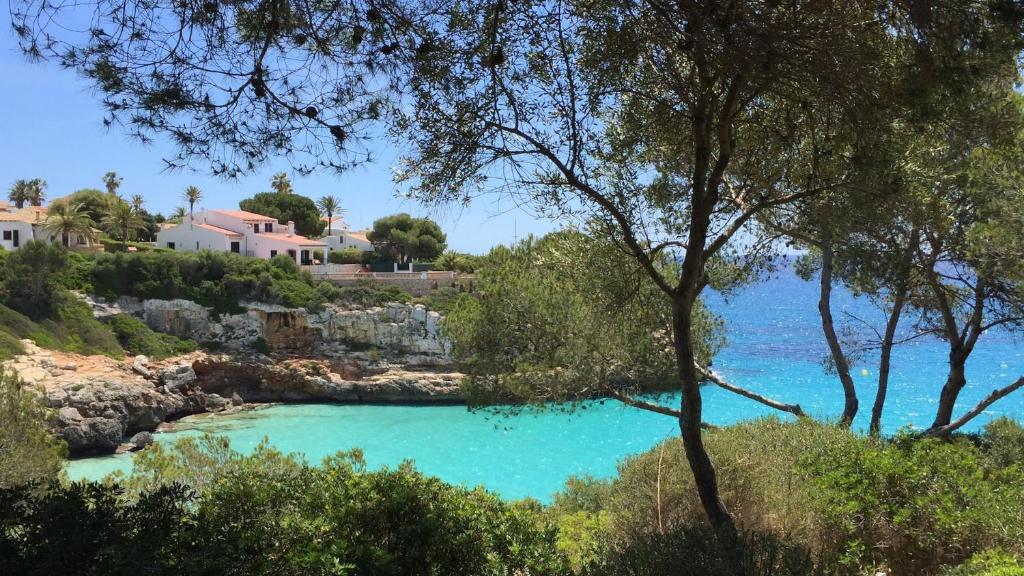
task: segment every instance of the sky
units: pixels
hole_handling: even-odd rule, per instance
[[[346,212],[346,221],[355,229],[369,227],[376,218],[399,212],[434,218],[446,232],[450,249],[473,253],[485,253],[490,247],[532,234],[539,235],[554,229],[556,225],[498,198],[476,200],[468,207],[430,207],[398,197],[403,190],[392,181],[391,168],[397,158],[385,140],[372,150],[378,161],[341,175],[321,173],[303,177],[292,172],[284,159],[266,164],[251,176],[230,181],[211,176],[198,165],[196,170],[165,171],[161,159],[172,156],[175,148],[160,137],[151,145],[143,146],[115,127],[108,129],[102,125],[103,112],[98,95],[74,72],[62,70],[53,63],[28,63],[20,52],[8,26],[0,34],[0,151],[0,189],[5,193],[16,179],[42,178],[48,182],[47,197],[60,197],[85,187],[103,189],[102,175],[115,170],[124,180],[119,191],[123,196],[142,194],[148,211],[167,214],[183,204],[182,192],[189,185],[197,185],[204,193],[200,208],[236,209],[240,200],[270,189],[270,179],[275,172],[289,172],[295,192],[315,199],[328,194],[337,196]]]

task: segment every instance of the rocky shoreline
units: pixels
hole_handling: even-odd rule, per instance
[[[140,316],[152,329],[198,340],[220,351],[200,351],[156,362],[141,356],[119,360],[102,356],[84,356],[42,349],[29,340],[23,341],[26,353],[7,362],[26,384],[39,392],[56,413],[50,424],[55,434],[67,441],[70,456],[107,454],[133,447],[140,447],[152,440],[147,435],[161,424],[194,414],[224,411],[247,404],[324,402],[367,403],[461,403],[460,374],[454,371],[438,332],[439,315],[420,306],[398,304],[366,309],[348,309],[333,307],[317,312],[251,304],[243,314],[215,316],[207,309],[187,301],[106,302],[90,300],[97,318],[125,312]],[[268,355],[254,350],[261,346]]]

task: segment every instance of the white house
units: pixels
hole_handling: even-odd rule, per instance
[[[0,247],[6,250],[18,249],[26,243],[33,240],[41,240],[62,243],[62,238],[45,230],[45,224],[47,217],[47,207],[27,206],[19,210],[8,206],[6,211],[0,211]],[[76,235],[70,239],[70,248],[92,248],[93,244],[88,235]]]
[[[324,237],[325,242],[329,246],[331,250],[350,249],[357,249],[363,251],[373,251],[373,244],[368,240],[367,235],[368,231],[353,231],[345,229],[346,230],[332,230],[330,235]]]
[[[260,258],[271,258],[280,254],[288,255],[301,265],[314,264],[314,251],[325,251],[326,243],[295,234],[293,221],[283,226],[275,218],[241,210],[204,210],[195,214],[194,219],[187,216],[181,224],[160,230],[157,235],[157,246],[184,251],[195,251],[205,249],[219,251],[228,251]]]

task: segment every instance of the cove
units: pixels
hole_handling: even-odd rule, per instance
[[[361,448],[370,467],[393,466],[411,459],[420,470],[457,484],[484,486],[509,499],[532,497],[548,503],[570,475],[612,476],[620,459],[645,450],[679,431],[673,418],[629,408],[610,400],[590,403],[571,415],[555,408],[506,417],[455,406],[279,405],[230,415],[206,415],[182,419],[172,432],[153,435],[157,442],[170,443],[181,437],[209,432],[226,435],[235,449],[249,452],[265,437],[282,452],[302,452],[312,464],[341,449]],[[729,300],[712,294],[708,304],[725,319],[730,343],[716,358],[716,369],[733,381],[779,400],[798,403],[816,418],[835,418],[842,405],[842,393],[836,378],[824,369],[825,348],[816,313],[817,288],[784,269],[773,279],[750,287]],[[895,349],[889,394],[883,421],[886,434],[907,426],[927,426],[933,417],[938,393],[946,374],[946,348],[944,342],[920,337]],[[968,383],[957,406],[958,415],[995,389],[1024,373],[1024,345],[1009,334],[996,332],[983,337],[968,365]],[[704,387],[706,421],[719,425],[775,413],[765,407],[712,386]],[[871,336],[855,318],[877,322],[882,316],[870,302],[836,290],[836,320],[846,320],[855,337],[866,339]],[[97,479],[114,470],[130,470],[131,455],[71,460],[67,469],[71,479]],[[853,366],[862,405],[855,426],[865,429],[874,395],[876,358],[869,352]],[[996,416],[1024,419],[1024,393],[1018,392],[996,403],[964,429],[976,430]],[[668,405],[678,405],[677,394],[659,398]]]

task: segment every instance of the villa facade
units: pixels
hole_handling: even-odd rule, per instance
[[[241,210],[205,210],[195,213],[194,218],[186,216],[181,224],[162,229],[158,232],[156,246],[183,251],[211,250],[232,252],[254,257],[268,259],[280,255],[288,255],[298,263],[304,265],[314,264],[315,252],[323,252],[327,246],[323,241],[311,239],[295,233],[293,221],[282,226],[275,218]]]
[[[62,243],[62,239],[46,230],[47,208],[36,206],[26,206],[20,210],[5,204],[0,211],[0,248],[10,251],[18,249],[26,243],[33,240],[39,240]],[[89,249],[97,246],[88,236],[84,235],[73,235],[69,242],[71,248],[80,249]]]
[[[369,230],[353,231],[344,219],[343,215],[337,215],[330,219],[322,218],[323,221],[328,222],[330,226],[323,231],[325,235],[323,239],[330,250],[353,249],[357,249],[363,251],[373,251],[373,246],[367,237]]]

